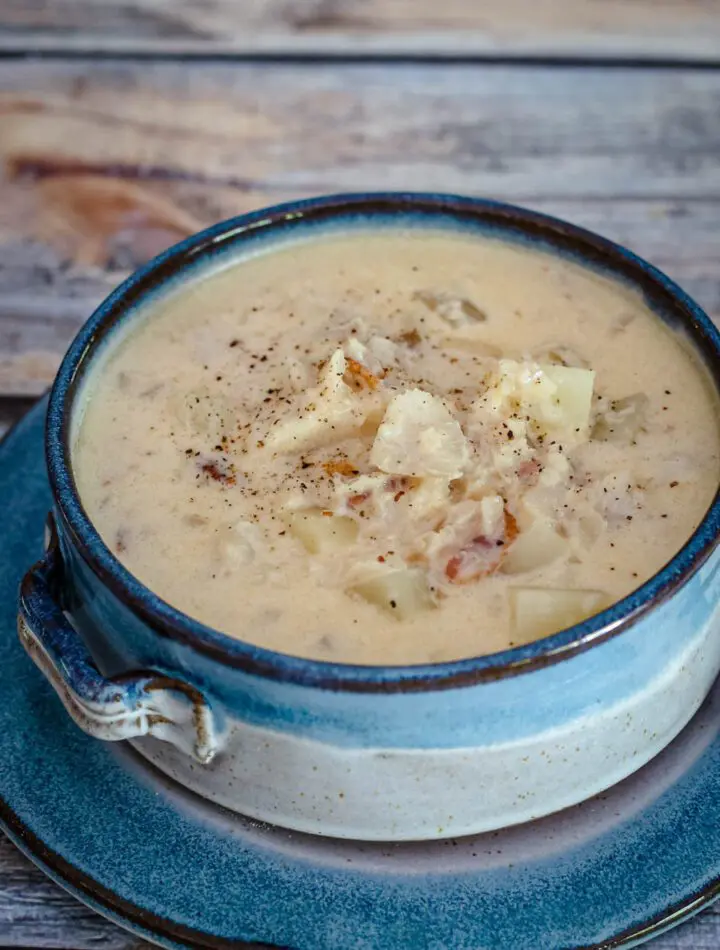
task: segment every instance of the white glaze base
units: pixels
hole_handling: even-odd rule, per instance
[[[453,837],[488,831],[538,818],[577,803],[619,782],[653,758],[678,734],[702,703],[720,668],[720,635],[712,622],[660,676],[629,699],[610,708],[524,740],[478,748],[433,749],[349,748],[335,746],[236,721],[229,724],[226,749],[209,767],[199,767],[167,745],[147,738],[133,742],[138,751],[164,772],[206,798],[249,817],[299,831],[343,838],[396,841]]]

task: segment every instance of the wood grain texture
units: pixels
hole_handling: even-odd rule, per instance
[[[37,395],[48,385],[70,337],[95,306],[126,273],[172,242],[216,220],[280,200],[335,191],[385,188],[456,191],[511,200],[576,221],[632,247],[674,276],[714,314],[720,314],[720,73],[691,70],[548,69],[512,67],[380,65],[313,67],[287,64],[17,63],[0,64],[0,158],[4,171],[0,184],[0,395]]]
[[[674,277],[720,319],[720,72],[692,70],[509,67],[468,65],[246,63],[18,62],[0,65],[0,434],[48,385],[69,339],[95,306],[127,272],[179,237],[221,218],[274,202],[323,192],[383,188],[457,191],[512,200],[577,222],[631,246]],[[229,51],[480,53],[708,56],[720,48],[717,0],[549,0],[479,4],[399,0],[268,2],[137,0],[112,4],[99,0],[0,0],[1,46],[53,45],[123,49]],[[85,908],[45,878],[0,835],[0,948],[138,950],[145,945]],[[652,943],[659,950],[720,950],[720,906]]]
[[[0,64],[0,153],[10,177],[51,178],[60,174],[119,175],[128,180],[178,181],[241,190],[305,192],[373,187],[489,192],[511,197],[720,197],[720,72],[698,70],[496,67],[445,65],[360,65],[160,63],[14,62]],[[165,225],[176,233],[194,222],[168,219]],[[142,212],[161,221],[164,213],[153,206]]]
[[[471,0],[302,0],[150,0],[54,0],[4,0],[0,7],[0,48],[218,53],[330,54],[408,54],[426,56],[539,56],[543,57],[666,58],[688,61],[720,58],[720,20],[718,0],[487,0],[478,3]]]
[[[23,856],[4,836],[0,833],[0,948],[36,948],[44,950],[147,950],[148,944],[114,925],[80,903],[48,879]]]

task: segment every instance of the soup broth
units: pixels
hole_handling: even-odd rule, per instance
[[[264,252],[185,284],[134,317],[131,328],[110,345],[87,380],[71,458],[82,503],[110,550],[136,577],[173,606],[228,635],[285,653],[345,663],[388,664],[437,662],[493,652],[553,633],[623,597],[656,573],[685,543],[707,510],[718,485],[717,406],[702,369],[683,341],[650,312],[641,296],[621,283],[544,251],[471,234],[390,229],[320,237]]]

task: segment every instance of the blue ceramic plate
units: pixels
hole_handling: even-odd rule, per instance
[[[343,842],[291,833],[243,819],[203,802],[142,765],[129,748],[89,739],[72,724],[49,685],[24,653],[15,636],[16,590],[23,570],[40,550],[49,497],[43,462],[43,405],[32,412],[0,445],[0,495],[3,505],[4,544],[0,550],[0,819],[13,840],[49,875],[91,906],[141,936],[169,947],[218,948],[265,946],[313,950],[549,950],[633,946],[686,918],[720,895],[720,685],[679,738],[651,764],[609,792],[559,815],[505,831],[443,842],[390,845]]]

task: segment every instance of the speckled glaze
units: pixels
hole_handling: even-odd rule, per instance
[[[4,528],[0,573],[0,825],[43,870],[86,903],[138,935],[166,947],[219,950],[249,950],[256,947],[316,950],[599,950],[633,946],[687,918],[720,894],[720,685],[683,733],[651,763],[606,793],[559,814],[525,825],[473,837],[421,843],[371,844],[306,835],[260,824],[212,805],[149,768],[126,743],[104,743],[87,737],[65,714],[52,689],[25,654],[14,634],[14,597],[24,566],[41,553],[43,524],[51,497],[44,472],[42,437],[44,405],[37,408],[0,446],[0,489]]]
[[[147,669],[174,682],[176,690],[198,697],[212,727],[217,755],[201,766],[175,745],[151,737],[152,729],[128,734],[144,757],[185,786],[241,814],[304,832],[369,840],[429,839],[482,832],[534,819],[583,800],[623,779],[660,752],[681,730],[701,704],[720,668],[718,498],[690,542],[666,567],[639,590],[596,617],[544,640],[494,655],[431,666],[363,668],[288,657],[225,636],[186,617],[149,592],[124,569],[104,545],[83,510],[74,487],[68,448],[75,397],[94,355],[147,296],[226,255],[241,256],[264,242],[280,242],[327,228],[394,224],[472,229],[538,245],[588,264],[641,289],[658,318],[685,332],[720,390],[720,336],[706,315],[664,275],[622,248],[563,222],[501,204],[449,196],[395,195],[344,196],[294,203],[227,221],[174,247],[128,280],[99,308],[70,347],[51,394],[47,428],[47,460],[60,544],[52,572],[60,581],[55,587],[102,675],[112,679],[115,691],[125,689],[125,677]],[[38,643],[47,640],[36,602],[26,587],[20,610]]]

